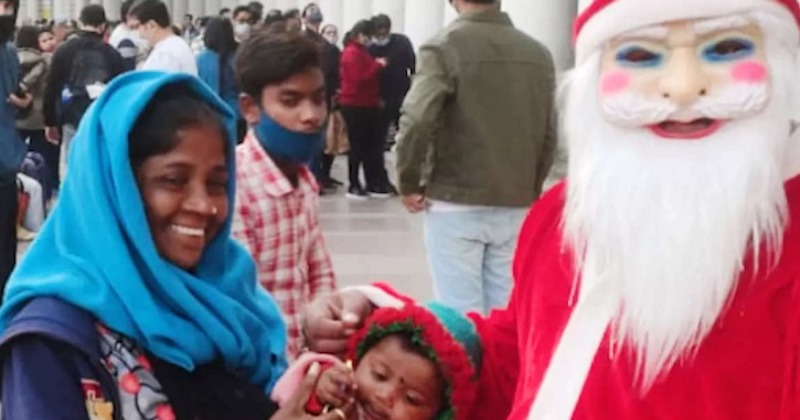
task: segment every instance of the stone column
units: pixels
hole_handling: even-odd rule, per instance
[[[70,14],[71,10],[71,6],[70,2],[63,0],[53,0],[53,19],[57,21],[62,20],[72,19],[73,18]]]
[[[372,5],[372,15],[383,14],[388,15],[392,21],[392,31],[400,33],[404,31],[405,25],[405,19],[406,13],[404,0],[373,0]]]
[[[345,0],[320,0],[319,4],[324,16],[324,24],[334,24],[339,30],[340,35],[342,38],[347,29],[343,28],[344,16],[344,6]],[[395,0],[399,2],[403,0]]]
[[[343,22],[343,26],[339,31],[343,34],[350,30],[357,22],[363,19],[368,19],[372,17],[372,0],[345,0],[344,3]]]
[[[214,16],[218,14],[220,9],[221,9],[220,0],[204,0],[204,13],[194,17],[205,16]],[[193,1],[199,1],[195,0]]]
[[[458,13],[457,12],[454,8],[449,5],[445,5],[444,10],[444,16],[443,27],[447,26],[451,23],[458,17]]]
[[[186,5],[182,13],[177,12],[178,7],[175,7],[172,18],[174,22],[181,22],[184,14],[189,13],[195,17],[204,16],[205,2],[202,0],[176,0],[176,4],[181,2]]]
[[[405,0],[405,14],[408,18],[405,23],[405,33],[411,40],[416,49],[417,48],[441,30],[444,19],[446,2],[435,0]]]
[[[502,8],[510,14],[516,26],[548,46],[552,53],[558,70],[565,70],[572,65],[573,58],[571,39],[571,33],[572,23],[577,11],[577,0],[503,0]]]
[[[105,10],[107,18],[111,21],[115,21],[123,19],[120,15],[121,0],[100,0]]]
[[[19,4],[18,20],[17,23],[18,25],[25,24],[29,24],[34,22],[41,17],[39,17],[39,4],[38,0],[21,0]]]

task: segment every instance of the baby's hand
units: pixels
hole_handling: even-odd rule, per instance
[[[335,407],[341,407],[351,400],[354,396],[356,387],[353,376],[352,370],[345,366],[335,366],[328,369],[322,373],[317,383],[316,392],[317,397],[324,405],[331,405]]]

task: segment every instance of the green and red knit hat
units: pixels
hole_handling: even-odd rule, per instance
[[[469,318],[453,309],[436,302],[420,305],[383,284],[375,284],[371,286],[359,288],[378,307],[365,322],[363,327],[351,337],[348,348],[349,352],[348,357],[357,365],[370,348],[387,336],[402,334],[410,337],[413,344],[421,348],[430,360],[439,367],[446,382],[445,396],[447,400],[434,420],[465,420],[476,395],[481,355],[481,347],[476,328]]]

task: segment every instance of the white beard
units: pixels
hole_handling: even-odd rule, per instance
[[[564,120],[570,155],[564,225],[565,242],[575,253],[581,292],[600,282],[607,282],[622,304],[612,326],[612,337],[636,351],[637,378],[644,392],[677,362],[691,356],[713,327],[732,296],[749,250],[767,250],[773,258],[779,253],[787,212],[782,162],[789,140],[790,88],[796,67],[790,54],[769,60],[772,70],[772,98],[761,113],[730,121],[709,138],[692,141],[669,140],[658,137],[647,129],[613,125],[603,117],[597,96],[599,55],[572,73],[566,87]],[[771,58],[782,52],[769,51]],[[770,267],[758,267],[762,272]]]

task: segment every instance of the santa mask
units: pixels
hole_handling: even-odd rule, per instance
[[[570,156],[564,235],[575,253],[582,292],[604,283],[619,305],[611,326],[617,342],[634,349],[640,369],[640,383],[645,391],[665,372],[699,345],[725,310],[725,305],[738,285],[740,268],[753,252],[778,252],[786,215],[784,156],[787,150],[797,73],[796,54],[800,37],[793,14],[776,0],[706,0],[700,5],[684,0],[686,10],[705,9],[709,15],[693,18],[674,12],[677,19],[633,27],[618,34],[603,26],[603,11],[582,29],[595,36],[610,31],[601,43],[578,36],[578,66],[567,80],[565,120]],[[639,0],[602,1],[612,14],[621,14]],[[652,4],[663,19],[677,2],[666,0]],[[737,2],[748,6],[735,14]],[[715,3],[720,13],[712,13]],[[646,15],[638,21],[648,23]]]

